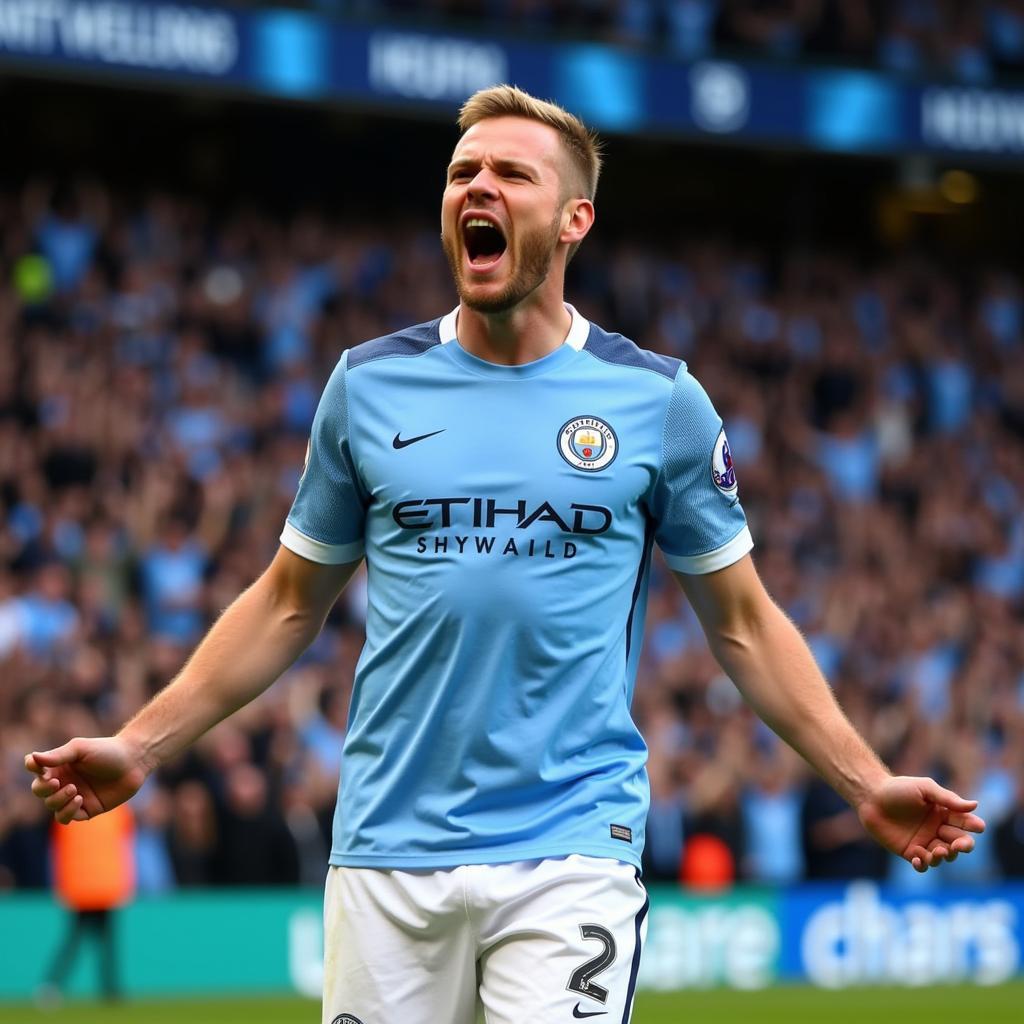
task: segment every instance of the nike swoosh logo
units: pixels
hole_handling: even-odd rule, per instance
[[[400,436],[400,433],[396,434],[393,440],[393,448],[399,450],[423,440],[444,432],[445,427],[440,430],[403,440]]]
[[[573,1017],[579,1019],[587,1018],[600,1015],[606,1015],[608,1011],[602,1011],[586,1012],[580,1010],[580,1005],[578,1002],[573,1009]]]

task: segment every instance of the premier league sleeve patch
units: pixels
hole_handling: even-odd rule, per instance
[[[597,472],[609,466],[614,460],[618,452],[618,439],[610,425],[601,418],[590,416],[578,416],[566,422],[559,430],[558,439],[559,451],[565,461],[575,468],[585,472]]]
[[[711,475],[716,488],[723,494],[731,499],[736,498],[738,491],[737,474],[724,428],[719,434],[714,446],[711,462]]]

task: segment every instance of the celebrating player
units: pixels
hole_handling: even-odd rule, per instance
[[[471,1024],[481,1003],[489,1024],[594,1018],[626,1023],[631,1011],[648,903],[638,873],[648,801],[645,745],[629,714],[642,633],[652,545],[656,542],[688,595],[718,660],[756,711],[850,802],[873,837],[922,871],[970,850],[983,824],[971,802],[925,778],[892,777],[843,716],[800,635],[762,588],[750,557],[752,546],[723,423],[687,367],[589,323],[562,300],[566,264],[593,224],[600,159],[596,140],[580,121],[560,108],[505,85],[478,93],[465,104],[442,203],[442,241],[461,301],[441,318],[354,346],[342,355],[319,404],[304,473],[273,564],[226,610],[176,679],[113,738],[80,739],[26,758],[33,790],[62,823],[92,817],[128,799],[157,766],[267,688],[314,639],[337,595],[366,555],[369,599],[365,644],[355,677],[325,901],[324,1024]]]

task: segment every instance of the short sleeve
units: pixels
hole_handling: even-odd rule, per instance
[[[304,558],[324,564],[343,564],[358,560],[364,553],[364,531],[367,497],[358,477],[350,447],[347,396],[347,353],[339,362],[326,385],[314,418],[306,462],[297,493],[280,538],[283,545]]]
[[[734,563],[751,550],[753,542],[739,498],[735,467],[721,420],[703,388],[689,373],[684,364],[676,375],[663,430],[661,467],[653,495],[652,508],[656,526],[655,537],[671,569],[688,574],[701,574],[716,571]]]

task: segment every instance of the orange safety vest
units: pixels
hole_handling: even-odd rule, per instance
[[[134,823],[132,814],[126,805],[121,805],[90,820],[63,825],[53,823],[52,846],[55,891],[64,903],[76,910],[112,909],[129,901],[135,893]]]

